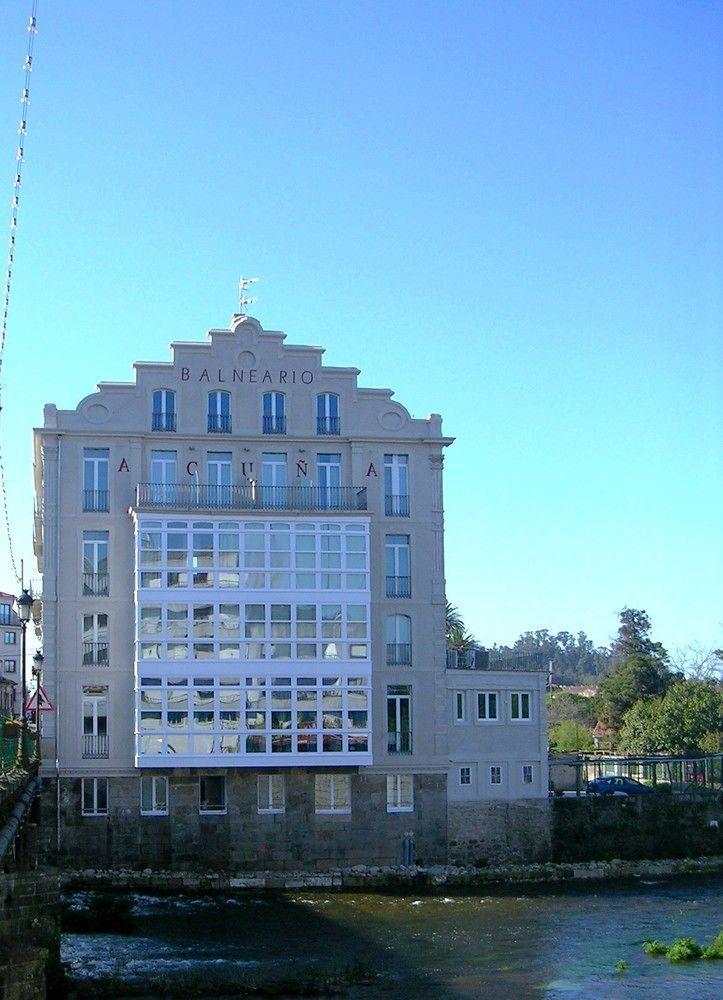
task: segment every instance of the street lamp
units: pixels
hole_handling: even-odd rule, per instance
[[[35,718],[38,753],[40,753],[41,721],[41,705],[40,700],[41,690],[42,670],[44,661],[44,657],[41,650],[37,650],[33,657],[32,675],[36,680],[36,691],[35,696],[36,700],[35,707]]]
[[[33,600],[27,589],[23,589],[21,594],[16,600],[18,611],[18,616],[22,627],[21,676],[21,718],[24,723],[25,717],[26,689],[26,627],[31,615]]]

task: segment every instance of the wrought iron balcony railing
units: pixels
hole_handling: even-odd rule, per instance
[[[327,417],[317,417],[317,435],[340,435],[340,417],[329,416]]]
[[[109,510],[109,490],[83,490],[83,508],[84,512],[91,512],[95,511],[106,512]]]
[[[107,642],[83,642],[83,653],[82,662],[83,666],[107,666],[109,662],[109,647]]]
[[[107,573],[83,573],[83,596],[108,596],[109,592],[109,577]]]
[[[548,662],[543,652],[521,652],[478,649],[464,650],[446,649],[446,661],[447,669],[525,671],[533,671],[538,672],[548,669]]]
[[[176,432],[176,413],[152,412],[152,431]]]
[[[385,495],[385,513],[387,516],[410,517],[409,499],[409,495]]]
[[[411,647],[411,643],[386,643],[386,664],[389,666],[410,666],[412,661]]]
[[[388,731],[387,752],[391,754],[412,754],[412,734],[410,730],[404,730],[402,731]]]
[[[163,485],[142,483],[137,486],[135,505],[142,508],[161,509],[249,511],[254,510],[335,511],[367,511],[367,487],[321,487],[301,485],[297,486],[261,486],[257,484],[230,486],[197,485],[192,483]]]
[[[386,597],[411,598],[411,578],[408,576],[386,576]]]
[[[286,420],[285,416],[263,416],[262,421],[262,432],[265,434],[278,434],[282,435],[286,434]]]
[[[109,742],[107,734],[83,734],[82,758],[108,758],[109,754]]]
[[[231,433],[232,426],[231,415],[208,414],[208,432],[217,433]]]

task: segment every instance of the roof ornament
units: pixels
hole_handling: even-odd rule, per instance
[[[246,289],[260,280],[256,277],[246,278],[242,276],[239,280],[239,306],[238,315],[246,316],[246,307],[257,301],[257,297],[253,296],[245,296]]]

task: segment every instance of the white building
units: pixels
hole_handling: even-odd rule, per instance
[[[0,695],[0,714],[20,716],[21,711],[20,698],[22,665],[21,661],[22,651],[22,632],[20,620],[14,609],[15,597],[11,594],[0,591],[0,680],[2,688]]]
[[[502,849],[495,802],[517,803],[538,825],[536,854],[546,851],[547,781],[543,674],[448,668],[445,656],[442,473],[444,438],[439,415],[414,420],[389,390],[360,388],[357,369],[322,367],[322,348],[285,345],[285,334],[263,330],[255,319],[235,315],[228,330],[211,330],[207,343],[173,343],[171,363],[136,363],[133,383],[102,383],[72,411],[46,405],[44,426],[36,431],[36,550],[43,578],[44,686],[56,710],[44,720],[44,772],[58,794],[45,794],[46,826],[58,821],[60,858],[245,867],[323,866],[370,861],[399,862],[410,835],[421,860],[446,861],[452,843],[454,856]],[[465,836],[472,809],[475,836]],[[504,836],[513,844],[507,810]]]

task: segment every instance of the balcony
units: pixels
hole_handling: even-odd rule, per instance
[[[83,596],[108,596],[109,592],[109,577],[107,573],[83,573]]]
[[[412,734],[410,730],[404,730],[402,731],[389,731],[387,741],[387,752],[391,754],[412,754]]]
[[[275,434],[282,435],[286,434],[286,420],[285,416],[263,416],[262,421],[262,430],[263,434]]]
[[[230,415],[208,414],[208,433],[231,433],[232,425]]]
[[[548,667],[548,660],[542,652],[520,652],[479,649],[465,650],[446,649],[446,665],[448,669],[516,671],[546,671]]]
[[[152,430],[162,432],[176,432],[176,413],[152,412]]]
[[[107,666],[109,662],[109,648],[107,642],[83,642],[83,647],[82,666]]]
[[[412,662],[411,647],[411,643],[386,643],[386,666],[410,666]]]
[[[411,578],[408,576],[386,576],[386,597],[411,598]]]
[[[295,486],[260,486],[256,484],[232,486],[198,485],[194,483],[165,485],[142,483],[136,489],[136,506],[145,509],[187,510],[262,511],[328,511],[347,512],[367,510],[367,487],[319,487],[303,485]]]
[[[409,502],[409,495],[385,495],[385,516],[410,517]]]
[[[324,436],[334,435],[338,436],[340,433],[340,418],[337,416],[330,416],[326,417],[317,417],[317,435],[326,435]]]
[[[109,509],[109,490],[83,490],[83,512],[107,512]]]
[[[108,758],[109,754],[109,743],[107,734],[83,734],[82,757],[85,759],[101,759]]]

